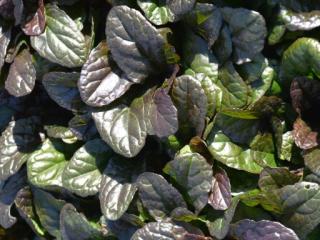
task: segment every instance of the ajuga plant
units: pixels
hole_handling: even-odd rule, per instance
[[[314,0],[127,0],[0,0],[0,239],[36,239],[89,240],[112,239],[131,240],[320,240],[320,1]]]

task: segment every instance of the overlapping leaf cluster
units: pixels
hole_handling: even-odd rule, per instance
[[[247,1],[225,0],[209,1],[181,0],[92,0],[0,0],[0,226],[0,239],[57,239],[70,240],[93,239],[146,240],[186,240],[235,239],[239,240],[268,239],[295,240],[299,239],[316,240],[320,235],[320,111],[320,3],[316,0],[267,0]]]

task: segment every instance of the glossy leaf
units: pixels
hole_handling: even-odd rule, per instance
[[[130,107],[131,111],[139,117],[141,125],[145,125],[146,130],[149,135],[156,135],[159,137],[165,137],[175,133],[178,129],[178,115],[177,110],[167,92],[164,88],[155,89],[157,90],[152,89],[148,91],[141,97],[135,99],[132,103]]]
[[[244,108],[248,101],[248,88],[247,86],[241,77],[237,72],[231,62],[227,62],[219,71],[218,81],[217,83],[218,87],[220,87],[223,93],[222,100],[222,106],[225,108]]]
[[[294,42],[283,54],[282,58],[281,73],[281,81],[285,86],[289,86],[292,80],[296,77],[303,76],[307,76],[311,73],[318,77],[320,76],[320,67],[319,63],[320,55],[320,44],[317,40],[310,38],[300,38]]]
[[[139,195],[142,202],[144,206],[155,220],[160,221],[168,217],[173,210],[178,207],[187,208],[187,206],[181,194],[172,186],[160,175],[150,172],[146,172],[139,176],[137,181],[138,185]]]
[[[126,159],[119,157],[115,156],[110,159],[108,165],[103,174],[101,184],[99,197],[102,211],[105,217],[110,220],[116,220],[120,218],[128,208],[137,190],[137,185],[136,187],[135,181],[138,176],[144,169],[143,163],[136,163],[131,160]]]
[[[62,187],[62,177],[63,171],[67,163],[65,156],[63,152],[63,146],[58,142],[50,141],[49,139],[43,142],[39,150],[33,152],[28,158],[27,166],[28,170],[28,178],[30,182],[36,186],[44,188],[48,188],[56,186]]]
[[[233,58],[236,64],[242,64],[246,62],[250,62],[264,47],[264,39],[267,34],[266,24],[264,18],[257,12],[250,10],[242,8],[232,8],[226,7],[221,9],[224,20],[228,23],[230,31],[232,36],[232,40],[234,47]]]
[[[78,67],[82,65],[85,61],[88,53],[88,47],[84,35],[80,31],[76,23],[62,10],[56,5],[51,4],[47,4],[45,7],[46,27],[44,32],[38,36],[32,36],[31,41],[32,47],[43,57],[51,61],[59,64],[66,67]]]
[[[6,129],[2,134],[0,138],[0,179],[5,180],[12,175],[18,171],[21,167],[28,159],[30,154],[34,149],[40,142],[39,136],[37,132],[39,125],[39,119],[35,117],[28,118],[22,119],[10,122]]]
[[[231,236],[237,239],[242,240],[260,239],[263,240],[275,239],[288,240],[299,240],[298,236],[296,235],[294,231],[278,222],[275,222],[264,220],[256,222],[248,219],[244,219],[234,224],[231,230]]]
[[[197,212],[200,212],[208,202],[208,194],[211,189],[212,179],[213,173],[211,165],[209,165],[204,157],[197,153],[183,153],[177,155],[174,160],[168,163],[163,170],[166,174],[168,174],[182,187],[186,190],[191,201]]]
[[[189,32],[187,34],[186,40],[184,43],[184,60],[186,64],[191,68],[186,71],[186,74],[191,75],[198,80],[199,80],[207,98],[207,116],[212,117],[215,111],[219,109],[221,104],[221,90],[216,84],[218,77],[218,64],[217,60],[208,47],[207,42],[198,36]]]
[[[208,44],[210,47],[215,43],[219,36],[221,27],[222,27],[223,21],[221,12],[219,8],[212,4],[202,3],[197,3],[194,8],[186,18],[186,20],[196,32],[203,36],[208,42]]]
[[[70,73],[66,72],[50,72],[44,76],[42,82],[46,90],[49,95],[58,105],[71,111],[75,111],[80,110],[83,108],[79,92],[77,88],[77,82],[80,76],[79,73],[73,72]]]
[[[38,236],[43,236],[45,235],[45,231],[42,227],[40,221],[39,221],[35,211],[34,206],[33,195],[29,186],[27,186],[23,188],[17,193],[15,200],[15,205],[20,215],[27,223]]]
[[[217,168],[214,172],[213,176],[211,192],[210,193],[208,202],[214,209],[219,210],[225,210],[229,208],[231,204],[232,199],[231,190],[231,186],[230,181],[227,174],[224,169],[220,168]]]
[[[225,164],[229,167],[253,173],[260,173],[264,167],[268,166],[272,167],[276,167],[275,160],[273,154],[264,152],[256,151],[249,149],[244,149],[237,145],[231,142],[229,138],[221,132],[211,135],[208,140],[208,147],[210,152],[215,159]]]
[[[211,222],[212,221],[208,221],[206,224],[210,233],[211,236],[213,236],[218,239],[224,239],[228,233],[230,226],[230,224],[233,218],[237,207],[239,202],[239,199],[237,198],[233,198],[230,207],[222,214],[224,215],[220,217]]]
[[[134,240],[140,240],[144,239],[155,240],[170,240],[183,239],[186,233],[187,234],[186,230],[182,227],[165,222],[161,222],[157,223],[153,222],[147,224],[142,228],[135,232],[131,239]]]
[[[141,121],[138,116],[127,107],[122,105],[110,110],[97,112],[93,112],[92,115],[99,133],[102,139],[116,152],[126,157],[133,157],[137,155],[141,150],[144,146],[147,133],[145,124],[141,123]]]
[[[150,75],[159,72],[164,66],[166,61],[163,48],[165,41],[155,28],[143,17],[141,13],[126,6],[116,6],[111,9],[108,15],[106,27],[106,31],[107,41],[114,59],[118,65],[127,75],[132,82],[140,82]]]
[[[178,115],[179,119],[182,123],[186,123],[190,122],[192,127],[196,129],[196,133],[200,136],[204,128],[204,123],[205,125],[204,119],[206,115],[207,109],[207,98],[204,91],[201,86],[201,85],[197,80],[192,77],[187,75],[183,75],[175,79],[173,84],[172,95],[173,100],[178,110]]]
[[[320,194],[320,188],[318,184],[309,182],[300,182],[293,185],[289,185],[285,186],[278,191],[278,197],[284,210],[286,213],[282,218],[282,222],[287,226],[291,228],[296,232],[299,237],[303,239],[318,225],[320,220],[319,215],[320,208],[318,203]]]
[[[48,136],[54,138],[60,139],[64,142],[70,144],[75,143],[77,140],[76,136],[73,133],[69,128],[61,126],[54,125],[50,125],[44,127],[46,131]]]
[[[77,138],[77,139],[86,141],[87,140],[94,139],[98,133],[95,125],[90,113],[86,113],[86,114],[79,115],[75,115],[68,123],[70,130]]]
[[[316,10],[308,12],[295,12],[282,6],[279,13],[281,21],[283,21],[284,24],[288,30],[292,31],[296,31],[300,30],[304,31],[311,30],[320,26],[320,11]]]
[[[297,183],[300,179],[300,177],[292,173],[286,168],[283,167],[279,168],[271,168],[267,167],[260,173],[259,182],[258,182],[260,189],[266,192],[267,193],[273,190],[275,190],[283,187],[287,185],[291,185]]]
[[[6,229],[11,227],[16,223],[17,219],[17,218],[11,215],[11,206],[13,205],[18,192],[21,189],[26,185],[26,173],[25,169],[23,169],[17,173],[13,175],[1,186],[0,187],[0,225],[4,228]]]
[[[320,160],[319,162],[320,156],[320,148],[319,147],[305,151],[303,155],[304,159],[305,166],[309,168],[313,173],[320,176]]]
[[[51,194],[39,189],[35,188],[32,189],[32,190],[34,198],[34,201],[36,212],[39,218],[42,225],[50,234],[58,239],[62,236],[59,230],[60,226],[59,227],[60,214],[61,210],[65,203],[65,201],[54,198]]]
[[[107,164],[109,158],[113,153],[111,149],[100,139],[96,139],[94,140],[88,141],[85,145],[76,151],[70,161],[66,165],[62,174],[62,181],[63,187],[76,194],[80,196],[84,197],[98,193],[100,185],[102,173]]]
[[[24,21],[22,28],[22,29],[26,35],[35,36],[42,34],[45,29],[46,23],[45,11],[44,2],[43,0],[38,0],[38,5],[36,6],[36,10],[33,10],[33,8]]]
[[[32,56],[28,50],[24,49],[20,54],[16,56],[13,62],[10,67],[9,74],[5,83],[5,87],[8,92],[13,95],[17,97],[25,96],[30,93],[33,89],[35,85],[36,77],[36,71],[34,66],[32,62]]]
[[[98,239],[102,239],[102,233],[97,229],[92,226],[83,214],[77,212],[76,208],[71,204],[65,204],[61,210],[60,215],[60,226],[61,236],[63,240],[75,240]]]
[[[294,140],[297,146],[301,148],[302,149],[306,149],[304,150],[310,149],[319,145],[318,140],[318,133],[311,130],[311,128],[300,118],[298,118],[294,123],[294,128],[292,133],[293,135]]]
[[[171,22],[177,21],[184,15],[192,9],[195,2],[194,0],[186,0],[172,1],[168,0],[164,3],[160,1],[156,0],[138,0],[138,4],[140,7],[144,12],[147,18],[153,23],[157,25],[162,25]]]
[[[87,104],[91,106],[97,107],[107,105],[118,98],[122,96],[130,87],[134,83],[127,79],[126,75],[120,72],[120,70],[115,67],[112,67],[108,54],[108,48],[106,42],[101,42],[98,46],[91,51],[87,60],[83,66],[82,69],[80,78],[78,82],[78,86],[82,100]]]

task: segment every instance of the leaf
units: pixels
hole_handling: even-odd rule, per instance
[[[155,220],[160,221],[170,216],[170,214],[174,209],[178,207],[187,208],[187,206],[181,194],[172,186],[160,175],[150,172],[146,172],[139,176],[137,181],[138,185],[139,195],[142,202],[144,206]]]
[[[185,229],[182,227],[165,222],[152,222],[147,224],[142,228],[136,231],[134,235],[132,236],[131,240],[140,240],[144,239],[153,240],[173,240],[184,239],[184,237],[187,233]]]
[[[76,194],[82,197],[86,197],[98,193],[100,185],[102,173],[107,164],[108,157],[110,157],[113,153],[111,149],[100,139],[96,139],[86,142],[86,144],[76,151],[71,159],[67,164],[64,169],[62,175],[62,181],[63,187]]]
[[[151,134],[151,132],[159,137],[165,137],[174,134],[178,129],[178,114],[177,110],[168,94],[165,89],[159,88],[154,93],[152,100],[152,104],[150,107],[150,111],[147,116],[150,120],[152,126],[152,130],[150,133],[148,128],[148,133]]]
[[[208,45],[205,40],[189,31],[186,34],[186,40],[183,45],[184,53],[184,60],[187,65],[196,73],[201,73],[205,75],[210,78],[210,79],[214,84],[218,78],[218,64],[217,60],[213,54],[208,48]]]
[[[76,208],[71,204],[67,203],[69,204],[65,204],[61,210],[60,215],[60,226],[61,236],[63,240],[76,240],[97,239],[102,239],[102,235],[100,231],[92,226],[83,214],[77,212]]]
[[[39,136],[37,132],[39,125],[39,119],[35,117],[28,118],[22,119],[15,121],[11,121],[5,130],[2,134],[0,138],[0,180],[5,180],[12,175],[16,173],[27,160],[30,154],[34,149],[40,142]]]
[[[313,148],[319,145],[318,140],[318,134],[317,132],[313,132],[309,126],[300,118],[298,118],[294,123],[293,128],[294,128],[292,133],[296,145],[300,148],[305,150]]]
[[[209,230],[211,236],[212,236],[218,239],[224,239],[228,233],[230,226],[230,224],[233,218],[237,207],[239,202],[239,198],[233,198],[232,201],[231,206],[222,214],[224,215],[216,219],[212,222],[208,221],[207,222],[206,224]]]
[[[91,106],[97,107],[107,105],[123,95],[130,87],[134,83],[127,79],[126,75],[122,73],[119,69],[111,66],[110,60],[108,56],[108,50],[106,42],[101,42],[98,46],[91,51],[87,60],[83,66],[81,71],[81,75],[78,84],[79,91],[82,99],[85,103]]]
[[[182,188],[186,190],[191,202],[195,208],[197,212],[200,212],[208,202],[208,194],[211,189],[211,185],[213,173],[211,165],[209,165],[204,157],[197,153],[187,153],[176,155],[175,159],[166,164],[165,168],[163,170],[166,174],[170,175]]]
[[[318,105],[320,102],[319,94],[320,90],[320,82],[316,79],[312,79],[305,77],[297,77],[292,80],[290,88],[290,94],[291,98],[292,106],[299,116],[310,111],[312,112],[315,108],[314,105]]]
[[[141,121],[138,116],[127,107],[122,105],[110,110],[97,112],[93,112],[92,115],[99,133],[101,137],[115,152],[120,154],[126,157],[133,157],[137,155],[141,150],[144,146],[147,133],[145,124],[141,123]]]
[[[156,25],[161,25],[165,24],[169,22],[174,22],[174,16],[170,9],[168,8],[167,4],[167,0],[164,5],[162,2],[155,0],[138,0],[137,2],[139,6],[143,11],[148,20],[155,24]]]
[[[22,189],[26,184],[26,173],[25,169],[23,169],[17,173],[13,175],[6,181],[4,183],[0,188],[0,225],[4,228],[6,229],[12,227],[17,221],[16,217],[12,216],[11,213],[11,207],[13,204],[15,200],[16,196],[20,189]]]
[[[175,21],[179,20],[182,16],[192,10],[193,7],[196,1],[194,0],[179,0],[173,1],[167,0],[167,5],[169,9],[170,9],[174,16],[175,20]]]
[[[158,32],[138,11],[125,6],[116,6],[111,9],[107,18],[106,31],[107,41],[114,59],[118,65],[127,75],[131,81],[139,83],[150,75],[160,72],[165,66],[166,60],[164,52],[164,46],[165,42],[162,36]]]
[[[4,27],[1,20],[0,21],[0,73],[3,66],[7,50],[7,48],[10,42],[11,36],[11,30],[10,28],[8,29]],[[2,11],[1,10],[2,6],[0,6],[0,15]]]
[[[173,210],[172,209],[171,215],[170,213],[172,219],[179,221],[186,222],[190,222],[194,220],[198,220],[198,216],[194,214],[194,213],[190,211],[186,208],[180,207],[178,207]]]
[[[69,122],[68,124],[70,129],[73,133],[79,140],[83,140],[86,141],[92,139],[94,139],[97,134],[97,130],[93,120],[90,113],[86,113],[86,114],[79,115],[75,115]]]
[[[87,56],[88,51],[88,47],[84,35],[80,31],[77,25],[63,10],[59,9],[57,5],[51,4],[47,4],[45,7],[46,27],[44,32],[40,35],[31,37],[31,44],[34,49],[39,53],[39,55],[53,62],[69,68],[81,66],[85,61]]]
[[[185,74],[191,75],[200,82],[203,89],[206,95],[207,99],[207,116],[211,118],[216,110],[220,108],[221,102],[221,98],[222,94],[220,88],[216,84],[218,77],[218,63],[215,57],[209,49],[206,41],[194,34],[189,31],[186,35],[186,39],[183,46],[184,52],[184,58],[185,64],[189,66],[192,70],[188,69]]]
[[[46,74],[43,78],[42,82],[46,90],[49,95],[57,104],[66,109],[72,111],[79,111],[83,108],[83,104],[81,100],[79,92],[77,88],[77,82],[80,76],[78,72],[51,72]]]
[[[139,118],[141,126],[143,124],[149,135],[156,135],[159,137],[165,137],[174,134],[178,129],[178,115],[177,110],[172,101],[166,90],[163,88],[154,89],[154,88],[145,93],[142,97],[137,98],[131,103],[130,110]]]
[[[224,111],[221,113],[216,114],[215,119],[215,124],[214,129],[216,129],[220,130],[232,140],[230,141],[240,144],[248,145],[255,137],[259,132],[261,121],[256,119],[241,119],[237,117],[231,117],[227,115],[226,116]]]
[[[5,85],[6,90],[12,95],[19,97],[24,96],[30,93],[33,89],[35,85],[36,77],[36,71],[34,66],[32,62],[32,55],[25,49],[15,57],[14,62],[11,64],[8,76]]]
[[[48,138],[42,145],[39,150],[32,153],[28,158],[27,166],[28,172],[28,178],[30,182],[36,186],[43,188],[49,188],[54,186],[58,186],[63,187],[62,181],[62,177],[63,171],[67,163],[64,153],[63,147],[60,142],[50,141]]]
[[[231,62],[227,62],[220,70],[219,68],[219,75],[217,84],[221,89],[223,93],[222,100],[222,106],[225,108],[244,108],[248,101],[248,95],[249,95],[247,86],[241,77],[237,72]]]
[[[34,203],[32,194],[31,189],[29,186],[27,186],[23,188],[17,193],[15,200],[15,205],[20,215],[27,223],[35,233],[39,236],[44,236],[45,234],[44,230],[43,230],[35,211],[33,203]]]
[[[169,22],[173,22],[178,21],[181,17],[192,9],[196,1],[192,0],[183,0],[173,1],[167,0],[164,2],[156,0],[139,0],[138,3],[139,7],[143,10],[147,18],[153,23],[157,25],[161,25],[165,24]]]
[[[282,135],[282,143],[281,145],[279,158],[283,160],[285,160],[290,161],[292,158],[292,154],[294,141],[292,131],[288,131]]]
[[[125,220],[128,220],[124,218],[121,218],[121,219],[114,221],[107,221],[106,226],[114,235],[116,235],[119,240],[124,240],[131,239],[132,235],[140,228],[131,223]]]
[[[202,3],[197,3],[194,9],[190,12],[186,18],[186,20],[188,23],[195,31],[206,39],[209,47],[212,47],[218,38],[219,36],[223,21],[221,12],[219,8],[212,4]]]
[[[231,186],[230,181],[227,174],[224,169],[223,169],[219,167],[214,171],[211,190],[209,197],[208,203],[215,209],[218,210],[226,210],[230,207],[232,199],[231,192]]]
[[[204,120],[206,115],[207,109],[207,99],[205,93],[200,84],[197,80],[192,77],[187,75],[183,75],[175,79],[173,83],[172,94],[171,94],[174,102],[178,110],[178,115],[180,122],[186,124],[190,122],[192,127],[196,129],[196,134],[201,136],[205,124]]]
[[[120,218],[125,212],[128,208],[134,196],[137,189],[135,182],[138,175],[143,171],[144,167],[142,163],[132,162],[135,160],[130,160],[116,156],[110,159],[108,165],[103,174],[101,184],[99,197],[100,201],[101,209],[105,217],[110,220],[116,220]]]
[[[26,35],[33,36],[37,36],[41,34],[42,34],[45,29],[46,24],[45,9],[43,0],[38,0],[38,6],[37,4],[36,9],[37,10],[31,9],[28,15],[24,21],[22,27],[22,29]],[[31,7],[34,8],[34,7],[35,6]]]
[[[233,58],[236,64],[240,65],[246,62],[250,62],[259,52],[261,52],[264,46],[264,40],[267,35],[266,23],[263,17],[260,13],[250,10],[242,8],[235,8],[225,7],[221,9],[224,20],[228,23],[230,31],[232,36],[232,40],[234,47]]]
[[[306,167],[312,172],[318,176],[320,176],[320,154],[320,149],[318,146],[317,148],[311,149],[304,152],[303,151],[304,162]]]
[[[221,32],[218,38],[213,47],[213,51],[215,55],[221,64],[222,64],[226,63],[232,54],[233,50],[232,47],[233,47],[230,29],[229,28],[227,25],[223,25],[225,26],[222,26]]]
[[[236,223],[232,226],[230,235],[235,238],[241,240],[261,239],[262,240],[276,239],[287,240],[299,240],[298,236],[296,235],[294,231],[277,222],[267,221],[269,220],[264,220],[256,222],[248,219],[244,219]]]
[[[299,38],[284,52],[282,56],[282,60],[280,76],[281,81],[284,86],[289,87],[291,82],[295,77],[304,76],[308,76],[311,74],[315,75],[316,77],[320,77],[320,67],[319,63],[320,57],[320,44],[317,40],[310,38]]]
[[[260,174],[259,181],[258,183],[261,190],[267,193],[267,194],[273,190],[276,190],[283,187],[287,185],[291,185],[297,183],[300,179],[300,177],[290,172],[287,168],[283,167],[275,168],[270,168],[268,167],[263,169],[263,170]]]
[[[262,168],[267,166],[274,167],[276,166],[275,160],[273,154],[264,152],[256,151],[249,149],[244,149],[237,145],[231,142],[229,138],[221,132],[217,133],[209,136],[207,141],[209,150],[213,157],[217,160],[232,168],[258,174],[262,171]]]
[[[34,201],[36,212],[38,216],[43,227],[53,236],[58,239],[62,238],[61,237],[59,222],[60,218],[60,213],[62,208],[65,204],[65,201],[56,199],[50,194],[37,188],[32,188],[32,192],[34,197]]]
[[[239,73],[243,77],[244,81],[248,82],[249,91],[250,97],[250,106],[252,106],[262,98],[270,87],[274,78],[276,74],[275,70],[269,66],[269,61],[263,55],[259,54],[251,61],[253,62],[246,63],[240,66]]]
[[[77,140],[76,136],[73,133],[69,128],[61,126],[53,125],[49,125],[44,127],[45,131],[46,130],[48,137],[60,139],[64,142],[68,144],[71,144],[76,142]]]
[[[320,193],[320,189],[318,184],[309,182],[300,182],[293,185],[289,185],[285,186],[278,191],[277,194],[283,208],[286,214],[282,216],[282,222],[287,226],[293,229],[302,240],[318,225],[320,221],[319,214],[320,209],[318,204]]]
[[[293,31],[299,31],[297,30],[306,31],[311,30],[320,26],[320,11],[316,10],[308,12],[295,12],[282,6],[281,5],[279,16],[280,19],[284,24],[288,30]]]

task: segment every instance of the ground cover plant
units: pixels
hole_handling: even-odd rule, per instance
[[[254,1],[234,0],[91,0],[0,0],[0,239],[51,239],[74,240],[96,239],[143,240],[208,240],[212,239],[249,240],[320,240],[320,110],[320,3],[316,0],[258,0]]]

